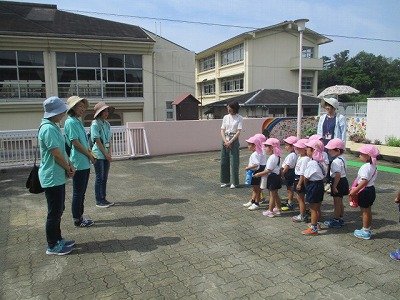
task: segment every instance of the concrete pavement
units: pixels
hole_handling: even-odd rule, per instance
[[[107,209],[95,207],[93,188],[94,171],[91,175],[84,214],[96,221],[92,228],[77,228],[73,226],[70,208],[71,198],[71,181],[67,186],[67,198],[62,225],[63,237],[77,241],[74,252],[66,256],[49,256],[45,254],[46,246],[44,227],[46,212],[45,194],[33,195],[28,193],[24,186],[29,170],[11,169],[0,172],[0,272],[1,299],[263,299],[400,299],[400,263],[389,259],[389,252],[400,248],[399,213],[393,201],[400,186],[400,174],[380,172],[376,184],[378,194],[373,209],[373,240],[359,240],[353,236],[353,230],[362,227],[360,210],[350,208],[346,197],[345,227],[338,229],[323,229],[319,236],[306,237],[300,233],[307,225],[294,223],[289,219],[298,211],[286,212],[280,217],[270,218],[262,217],[261,210],[250,212],[241,206],[250,199],[251,190],[247,188],[232,189],[219,187],[219,152],[199,153],[112,162],[108,187],[108,200],[116,202],[115,206]],[[330,217],[333,209],[331,196],[326,195],[322,206],[324,219]],[[243,169],[248,162],[249,152],[245,148],[241,152],[241,178],[245,176]],[[358,168],[348,167],[349,181],[354,180]],[[280,192],[281,198],[286,199],[285,187]],[[348,159],[358,160],[353,155]]]

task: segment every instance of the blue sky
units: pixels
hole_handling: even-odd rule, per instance
[[[400,58],[400,34],[399,25],[400,0],[262,0],[125,0],[77,0],[27,1],[21,0],[18,2],[30,2],[56,4],[58,9],[139,26],[156,33],[171,41],[197,53],[234,36],[252,30],[246,27],[260,28],[270,26],[284,21],[305,18],[310,19],[306,26],[312,30],[331,38],[334,42],[320,46],[320,56],[330,56],[344,50],[350,50],[351,57],[362,51],[394,58]],[[205,25],[165,20],[165,19],[239,26],[244,28],[237,27]],[[390,40],[396,42],[381,41],[379,40]],[[337,36],[345,36],[351,38],[343,38]]]

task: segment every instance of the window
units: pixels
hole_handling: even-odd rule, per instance
[[[234,63],[239,61],[243,61],[244,57],[244,45],[243,43],[241,44],[228,49],[222,51],[221,54],[221,64],[222,66]]]
[[[314,48],[312,47],[308,47],[304,46],[302,49],[302,57],[305,58],[313,58],[314,56]]]
[[[244,79],[243,75],[238,75],[240,76],[234,76],[223,79],[222,78],[221,85],[221,93],[225,93],[234,92],[243,91],[243,85]]]
[[[19,99],[26,98],[46,98],[45,89],[44,67],[43,52],[13,51],[0,51],[0,98],[15,98]]]
[[[211,95],[215,94],[215,81],[205,82],[203,85],[203,94],[206,95]]]
[[[65,98],[75,94],[84,97],[124,97],[143,97],[143,76],[142,59],[141,55],[85,53],[65,53],[59,52],[57,55],[57,68],[58,88],[59,96]]]
[[[273,108],[269,108],[269,116],[278,117],[284,117],[285,115],[285,108],[281,107],[277,107]]]
[[[167,101],[166,104],[166,118],[167,122],[169,120],[173,120],[173,108],[172,101]]]
[[[302,92],[305,93],[312,93],[313,91],[313,77],[302,77]]]
[[[201,72],[213,69],[215,68],[215,57],[216,56],[212,55],[205,58],[201,59],[200,60],[199,62],[200,66],[200,72]]]
[[[318,106],[313,106],[315,107],[303,107],[303,116],[314,116],[318,115]]]

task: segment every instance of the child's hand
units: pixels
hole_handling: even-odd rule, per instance
[[[400,202],[400,198],[398,197],[395,198],[395,203],[399,204]]]

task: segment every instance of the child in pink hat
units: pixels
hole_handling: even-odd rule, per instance
[[[329,174],[330,168],[330,163],[328,153],[324,151],[323,153],[324,161],[327,166],[327,171],[328,169],[326,180],[325,190],[327,193],[331,193],[330,184],[330,178]],[[323,144],[324,142],[324,137],[320,135],[316,134],[315,134],[309,137],[309,139],[310,141],[315,139],[320,140]]]
[[[265,138],[264,139],[259,135],[255,135],[246,140],[248,144],[248,148],[252,153],[249,158],[249,162],[247,167],[245,169],[246,173],[249,169],[250,170],[254,171],[253,175],[258,173],[264,171],[266,163],[265,153],[262,146],[262,142]],[[252,211],[260,208],[260,192],[261,194],[260,184],[261,178],[253,176],[251,180],[252,192],[252,196],[250,201],[242,205]]]
[[[275,138],[269,138],[264,142],[266,154],[270,156],[267,161],[266,166],[264,171],[253,175],[256,177],[262,177],[261,184],[260,186],[261,190],[267,188],[269,191],[270,196],[269,203],[269,210],[263,213],[263,215],[270,217],[281,214],[281,204],[279,196],[278,191],[281,187],[280,170],[280,162],[282,151],[280,148],[280,141]]]
[[[307,156],[311,159],[308,163],[304,175],[306,183],[306,202],[310,204],[311,218],[311,223],[307,230],[301,232],[305,235],[317,235],[320,227],[319,221],[321,216],[321,204],[323,200],[324,192],[324,185],[323,180],[326,176],[327,170],[322,153],[324,152],[324,146],[322,142],[318,140],[312,140],[305,144],[306,146]]]
[[[293,186],[294,192],[296,192],[296,198],[299,205],[299,215],[292,217],[292,222],[305,222],[309,219],[306,214],[305,195],[306,193],[305,186],[304,181],[305,183],[304,173],[308,163],[310,159],[306,154],[306,147],[305,143],[307,143],[309,139],[301,139],[293,144],[295,152],[298,156],[295,167],[295,180]]]
[[[348,195],[349,191],[349,186],[346,173],[347,169],[347,165],[346,160],[343,155],[345,148],[344,142],[338,138],[334,138],[329,141],[325,147],[328,151],[330,156],[334,158],[332,161],[330,169],[330,185],[331,195],[334,201],[334,217],[331,219],[324,222],[325,225],[331,228],[339,228],[344,226],[344,222],[343,217],[344,213],[343,196]]]
[[[285,144],[285,150],[289,153],[284,160],[281,167],[281,177],[283,181],[287,188],[288,197],[288,201],[286,205],[282,207],[283,212],[284,211],[293,209],[293,198],[294,194],[293,190],[293,186],[295,178],[295,173],[294,169],[297,161],[297,155],[294,150],[294,144],[299,140],[294,136],[290,136],[284,140]]]
[[[359,157],[361,161],[365,163],[365,164],[361,166],[358,172],[356,180],[357,182],[357,186],[351,189],[348,196],[352,196],[358,194],[358,204],[360,207],[362,214],[362,228],[354,231],[354,235],[358,238],[370,240],[371,236],[372,212],[371,208],[376,197],[376,194],[374,185],[377,175],[376,159],[379,154],[379,149],[374,145],[366,144],[357,149],[360,153]]]

